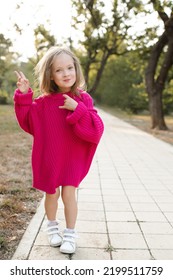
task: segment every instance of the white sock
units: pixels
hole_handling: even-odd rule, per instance
[[[48,227],[57,225],[58,224],[56,220],[48,220],[47,225]]]
[[[71,233],[75,233],[75,229],[66,228],[65,231],[66,232]]]

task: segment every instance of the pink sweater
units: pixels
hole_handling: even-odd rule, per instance
[[[92,99],[88,93],[81,91],[80,97],[76,96],[73,98],[79,103],[74,111],[58,108],[64,104],[64,98],[62,93],[53,94],[39,97],[33,100],[33,94],[32,89],[29,89],[28,93],[23,94],[17,89],[14,94],[15,110],[18,122],[22,129],[34,136],[33,137],[32,163],[33,179],[33,187],[51,194],[55,193],[57,187],[62,186],[71,185],[77,187],[89,171],[90,166],[98,144],[104,129],[103,123],[97,112],[93,107]],[[72,97],[72,93],[65,93],[71,97]]]

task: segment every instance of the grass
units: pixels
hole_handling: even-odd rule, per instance
[[[6,248],[6,242],[4,236],[0,236],[0,248],[1,250],[5,248]]]
[[[109,243],[105,249],[105,252],[115,252],[117,250],[110,244]]]
[[[32,188],[31,162],[30,161],[32,142],[31,136],[22,131],[17,124],[13,106],[7,105],[0,105],[0,155],[1,153],[0,162],[0,238],[0,259],[10,259],[12,256],[25,230],[27,225],[31,219],[37,208],[37,206],[43,195],[41,192],[39,192]]]
[[[16,118],[14,112],[14,107],[11,105],[0,105],[0,135],[9,134],[19,131],[18,124],[17,126]]]
[[[15,201],[13,196],[11,196],[11,197],[3,199],[2,203],[1,201],[1,205],[0,207],[1,211],[9,211],[13,213],[16,212],[14,213],[19,213],[24,210],[23,207],[23,203],[20,203],[22,202],[18,199],[17,201],[15,198]]]

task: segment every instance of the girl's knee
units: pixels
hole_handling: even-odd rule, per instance
[[[45,198],[49,200],[58,200],[60,195],[60,193],[59,189],[57,189],[55,194],[50,194],[46,193]]]
[[[75,187],[71,186],[66,186],[68,187],[63,187],[62,190],[62,195],[61,193],[63,203],[65,204],[72,200],[75,200],[76,199],[75,195],[76,197]]]

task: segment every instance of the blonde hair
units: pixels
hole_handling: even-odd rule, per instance
[[[84,89],[85,89],[85,82],[80,64],[79,60],[78,59],[70,49],[61,47],[54,46],[49,49],[41,59],[38,63],[35,68],[35,74],[37,75],[40,89],[43,94],[50,94],[54,93],[59,92],[59,88],[51,78],[52,70],[52,66],[55,58],[59,55],[63,53],[64,53],[70,56],[73,60],[75,68],[76,74],[76,81],[72,87],[71,92],[76,95],[79,95],[79,88]]]

